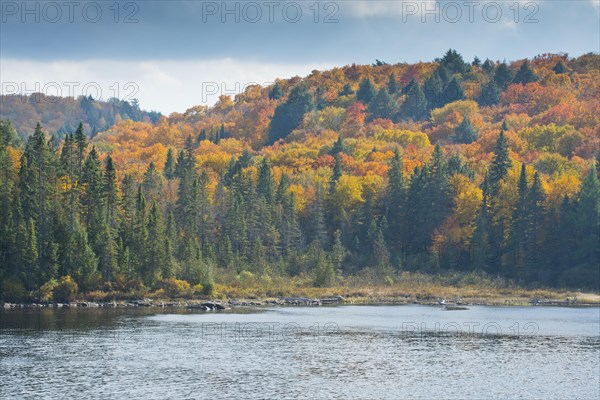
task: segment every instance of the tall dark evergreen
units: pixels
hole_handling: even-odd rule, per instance
[[[165,163],[165,165],[163,171],[164,176],[168,179],[173,179],[175,176],[175,166],[176,164],[174,152],[173,148],[169,148],[167,152],[167,157]]]
[[[473,142],[477,139],[477,133],[472,125],[469,117],[465,116],[461,122],[456,128],[452,136],[454,143],[463,144],[469,144]]]
[[[357,100],[361,102],[366,105],[368,105],[376,94],[376,90],[370,78],[366,77],[360,82],[358,91],[357,92]]]
[[[293,88],[290,93],[286,102],[278,106],[275,110],[273,118],[269,127],[269,143],[273,143],[278,140],[287,137],[300,123],[307,112],[312,111],[315,107],[313,97],[306,86],[302,85],[298,85]]]
[[[516,83],[525,85],[525,84],[537,81],[539,79],[532,69],[530,65],[528,60],[525,60],[521,65],[519,69],[515,75],[513,79],[513,83]]]
[[[510,159],[508,142],[504,133],[504,131],[501,131],[497,140],[494,150],[494,154],[489,171],[489,187],[490,193],[493,197],[497,194],[500,181],[505,177],[509,169],[512,165],[512,160]]]
[[[388,92],[387,88],[383,87],[377,93],[368,106],[368,110],[370,114],[370,119],[375,119],[379,118],[388,119],[392,119],[396,115],[397,111],[397,105],[396,101],[392,98]]]
[[[494,80],[490,80],[490,82],[483,86],[482,85],[481,91],[477,100],[481,106],[492,106],[498,104],[500,100],[502,92],[501,88],[498,86]]]
[[[513,75],[505,61],[497,66],[494,76],[494,81],[498,87],[504,90],[508,87],[513,80]]]
[[[421,120],[426,118],[428,114],[427,109],[427,101],[424,93],[420,85],[415,80],[408,84],[411,88],[407,90],[405,101],[401,104],[399,114],[400,118],[406,119]]]

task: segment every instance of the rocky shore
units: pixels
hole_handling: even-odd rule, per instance
[[[235,300],[231,299],[227,301],[159,301],[151,299],[141,299],[126,301],[96,302],[47,303],[12,303],[4,302],[0,303],[1,309],[25,309],[48,308],[113,308],[136,307],[168,307],[194,309],[207,311],[220,310],[224,310],[239,307],[276,306],[317,306],[344,303],[344,298],[340,296],[330,298],[317,299],[305,298],[289,298],[281,297],[276,299],[260,300]]]
[[[345,304],[398,305],[414,304],[434,306],[445,305],[459,306],[550,306],[575,307],[599,307],[600,303],[580,301],[576,298],[568,298],[564,300],[542,299],[531,299],[527,301],[467,301],[460,298],[447,300],[421,299],[413,300],[406,298],[353,298],[347,299],[341,296],[326,298],[282,297],[271,299],[238,300],[232,299],[223,301],[189,300],[168,300],[140,299],[125,301],[53,303],[16,303],[0,302],[0,309],[25,309],[48,308],[61,309],[78,308],[116,308],[139,307],[182,308],[207,311],[224,310],[241,307],[282,306],[316,306]]]

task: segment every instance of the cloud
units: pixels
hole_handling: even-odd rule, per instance
[[[360,18],[371,17],[397,17],[413,15],[420,15],[426,10],[434,10],[437,2],[432,0],[422,1],[409,1],[405,0],[395,1],[371,1],[362,0],[356,1],[343,2],[341,6],[342,11],[348,12],[351,16]]]
[[[279,78],[308,75],[313,69],[326,69],[334,66],[322,63],[288,64],[267,63],[241,59],[226,58],[206,60],[166,61],[162,60],[128,61],[97,60],[44,62],[13,59],[1,59],[2,78],[0,92],[4,94],[14,93],[23,94],[37,91],[50,95],[74,96],[89,95],[104,100],[113,97],[129,100],[137,97],[143,109],[156,110],[166,114],[176,111],[181,112],[192,106],[202,104],[213,105],[221,94],[233,95],[243,90],[245,86],[252,84],[268,84]]]

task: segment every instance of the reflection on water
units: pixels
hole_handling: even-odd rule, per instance
[[[444,311],[437,307],[414,306],[344,306],[305,308],[276,308],[250,312],[196,313],[183,310],[127,309],[13,310],[0,314],[0,398],[233,398],[387,399],[412,398],[591,399],[600,397],[600,309],[472,307],[465,311]]]

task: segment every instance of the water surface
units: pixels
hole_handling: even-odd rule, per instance
[[[304,398],[311,399],[428,399],[437,398],[468,399],[600,399],[600,308],[520,307],[472,307],[465,311],[445,311],[435,306],[393,306],[294,307],[208,313],[179,310],[133,309],[10,310],[1,314],[0,355],[0,398],[70,398],[103,399],[107,398],[194,399],[214,398],[243,399]]]

